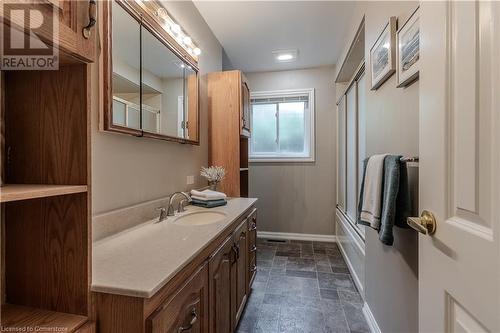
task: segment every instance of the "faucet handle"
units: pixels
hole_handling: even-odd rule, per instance
[[[159,218],[158,222],[160,222],[166,219],[167,215],[167,211],[165,207],[157,207],[156,210],[160,212]]]

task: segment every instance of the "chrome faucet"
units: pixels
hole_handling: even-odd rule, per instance
[[[167,216],[174,216],[175,214],[173,205],[173,201],[176,196],[180,194],[184,196],[186,198],[179,202],[178,210],[176,211],[180,212],[184,212],[184,206],[186,202],[191,202],[191,197],[187,194],[183,192],[175,192],[170,196],[167,214]]]

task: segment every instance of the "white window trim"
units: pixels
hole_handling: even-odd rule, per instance
[[[279,157],[276,153],[262,154],[252,154],[252,149],[250,146],[249,162],[254,163],[292,162],[299,163],[306,163],[315,162],[315,152],[316,148],[315,143],[315,88],[308,88],[306,89],[293,89],[285,90],[263,91],[251,92],[250,98],[271,98],[277,95],[281,96],[308,95],[309,111],[309,117],[305,119],[306,123],[306,132],[305,136],[306,142],[310,147],[308,157],[301,154],[294,155],[287,152],[286,157]],[[249,145],[251,145],[251,140],[249,140]]]

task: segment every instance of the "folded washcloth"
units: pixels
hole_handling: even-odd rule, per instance
[[[191,204],[193,205],[202,207],[207,208],[211,208],[216,207],[223,206],[227,204],[227,201],[224,199],[215,200],[207,201],[202,201],[195,198],[192,198],[192,200]]]
[[[369,158],[364,171],[363,181],[360,204],[360,215],[359,213],[358,223],[366,225],[378,230],[380,227],[380,221],[382,204],[384,161],[387,154],[383,154],[379,155],[374,155]]]
[[[194,198],[198,198],[202,200],[213,200],[224,199],[227,197],[225,193],[210,190],[206,189],[208,190],[199,191],[195,190],[191,190],[191,196]]]

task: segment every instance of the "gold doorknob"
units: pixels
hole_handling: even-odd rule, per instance
[[[412,228],[421,233],[431,235],[435,233],[436,229],[436,220],[434,215],[430,212],[424,209],[420,217],[407,217],[407,224]]]

